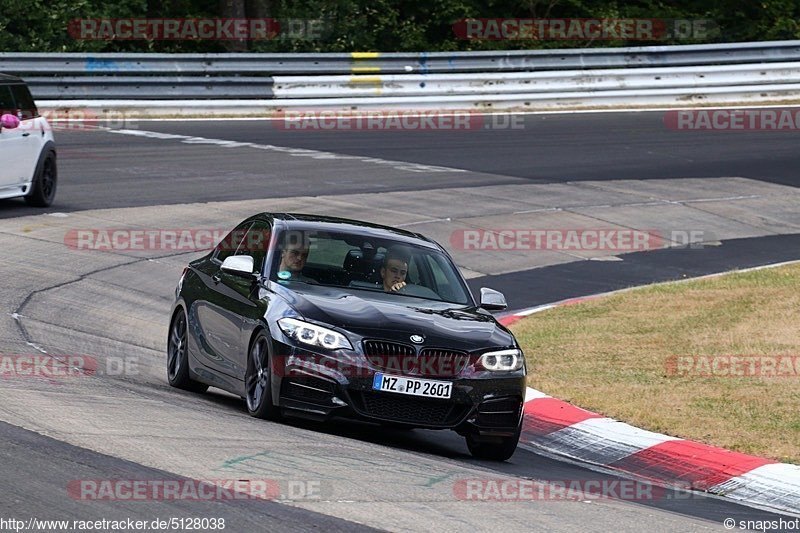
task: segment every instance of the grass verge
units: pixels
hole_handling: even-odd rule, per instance
[[[533,315],[512,327],[528,358],[529,385],[556,397],[635,426],[746,453],[800,464],[800,264],[694,281],[654,285]]]

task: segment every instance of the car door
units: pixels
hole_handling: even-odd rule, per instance
[[[20,127],[11,129],[5,128],[0,129],[0,186],[0,195],[9,192],[10,188],[18,189],[19,185],[30,180],[29,175],[26,179],[26,166],[23,155],[25,151],[24,146],[28,136],[23,137],[25,131]],[[8,84],[0,84],[0,114],[17,114],[16,104]]]
[[[270,225],[263,221],[256,221],[237,227],[217,248],[210,261],[206,262],[200,274],[203,281],[203,295],[195,303],[198,320],[206,341],[203,356],[206,365],[235,378],[243,380],[245,375],[250,332],[263,314],[264,308],[259,299],[259,287],[255,279],[249,279],[223,272],[221,266],[225,258],[231,255],[249,255],[253,257],[256,271],[262,271],[268,240],[264,236],[269,235]]]
[[[26,177],[24,181],[30,181],[33,177],[42,147],[45,141],[41,120],[33,98],[26,84],[11,84],[10,88],[20,122],[18,129],[21,139],[19,155],[22,175]]]

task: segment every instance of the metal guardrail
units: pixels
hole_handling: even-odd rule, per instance
[[[0,53],[0,71],[18,75],[27,80],[36,99],[57,101],[144,100],[283,100],[286,106],[305,100],[307,104],[326,99],[331,103],[360,97],[362,106],[388,97],[412,104],[411,97],[430,98],[459,97],[462,102],[479,105],[507,94],[514,101],[542,101],[563,93],[592,99],[610,91],[625,92],[630,98],[637,99],[637,91],[670,91],[683,99],[695,89],[702,94],[721,94],[720,88],[732,87],[742,94],[768,89],[771,97],[800,92],[800,41],[778,41],[770,42],[677,46],[494,52],[305,54],[87,54]]]
[[[227,75],[242,74],[259,75],[380,73],[384,74],[535,71],[539,70],[677,66],[800,61],[800,40],[747,43],[609,48],[512,51],[407,53],[249,54],[245,53],[221,54],[75,53],[0,53],[0,72],[18,73],[24,75],[41,74],[81,75],[86,74],[117,73],[129,75],[173,74],[190,75]]]
[[[208,77],[202,76],[153,77],[133,76],[61,76],[45,77],[36,75],[23,78],[29,85],[36,99],[107,99],[122,98],[145,99],[181,99],[190,98],[219,99],[223,98],[256,99],[272,98],[273,79],[269,77],[231,76]]]
[[[363,97],[512,94],[536,94],[572,91],[598,91],[685,88],[701,88],[788,84],[800,84],[800,62],[719,66],[668,68],[608,69],[508,73],[500,77],[490,73],[458,74],[347,76],[275,76],[272,88],[275,98],[324,98],[332,94],[340,96]]]
[[[509,73],[500,78],[496,74],[486,73],[465,74],[324,76],[230,77],[160,77],[153,79],[128,76],[113,76],[25,77],[26,81],[34,88],[37,99],[171,99],[194,98],[217,99],[324,98],[333,95],[338,97],[467,95],[557,92],[583,89],[596,91],[630,89],[652,89],[678,87],[717,87],[721,86],[800,83],[800,63],[770,63],[772,64],[673,68],[614,69],[585,71],[558,71]]]

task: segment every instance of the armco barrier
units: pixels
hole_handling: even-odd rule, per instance
[[[235,77],[158,77],[151,80],[130,76],[83,76],[53,77],[31,76],[25,78],[34,90],[37,99],[178,99],[191,98],[224,99],[317,98],[344,97],[469,95],[551,93],[582,90],[590,91],[637,90],[681,88],[699,88],[787,84],[800,83],[800,63],[771,63],[762,65],[743,65],[673,68],[659,68],[553,71],[508,73],[501,77],[492,73],[459,74],[401,75]]]
[[[74,75],[90,73],[201,75],[354,74],[376,73],[389,74],[419,73],[423,74],[477,72],[500,72],[635,67],[680,66],[800,61],[800,40],[745,43],[582,49],[565,49],[518,51],[407,53],[250,54],[246,53],[224,54],[80,53],[0,53],[0,71],[9,73]]]
[[[496,52],[308,54],[66,54],[0,53],[0,71],[24,77],[43,108],[84,107],[88,108],[138,110],[145,114],[178,112],[204,106],[210,112],[259,113],[294,107],[345,109],[377,108],[548,109],[571,107],[635,107],[776,101],[795,101],[800,95],[800,41],[675,46]],[[196,100],[207,100],[199,107]]]
[[[215,99],[267,99],[273,97],[272,89],[273,81],[271,77],[248,77],[220,76],[216,77],[194,76],[155,76],[151,77],[121,76],[59,76],[45,77],[37,75],[24,77],[37,99],[51,100],[56,99],[85,99],[89,100],[112,99],[183,99],[192,98]]]
[[[364,97],[515,94],[554,93],[576,91],[606,91],[749,86],[800,83],[800,62],[672,68],[607,69],[505,73],[501,77],[495,73],[407,75],[319,76],[275,76],[272,89],[276,98],[325,98],[331,95]]]
[[[756,105],[763,102],[800,102],[800,85],[780,85],[708,88],[701,91],[695,88],[619,91],[512,94],[409,97],[357,97],[298,99],[241,100],[55,100],[38,102],[40,108],[67,112],[71,110],[86,110],[99,117],[111,112],[118,117],[120,112],[129,117],[158,117],[169,115],[205,117],[222,116],[262,116],[290,110],[313,111],[328,111],[346,114],[357,111],[417,110],[421,111],[446,110],[508,111],[576,109],[597,109],[685,107],[696,105]]]

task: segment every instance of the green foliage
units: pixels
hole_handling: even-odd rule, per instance
[[[662,1],[658,0],[425,0],[169,0],[165,2],[151,0],[0,0],[0,51],[38,52],[88,51],[217,52],[235,49],[264,52],[436,51],[461,50],[502,50],[548,48],[591,47],[794,39],[800,38],[800,0],[765,0],[758,2],[743,0]],[[223,17],[221,5],[239,2],[251,17],[256,13],[280,20],[322,20],[326,29],[316,38],[281,38],[246,42],[236,49],[227,41],[77,40],[68,33],[67,26],[71,20],[83,18],[204,18]],[[467,40],[456,36],[453,23],[468,18],[644,18],[651,19],[712,20],[718,31],[699,36],[659,39],[652,42],[616,40]]]

